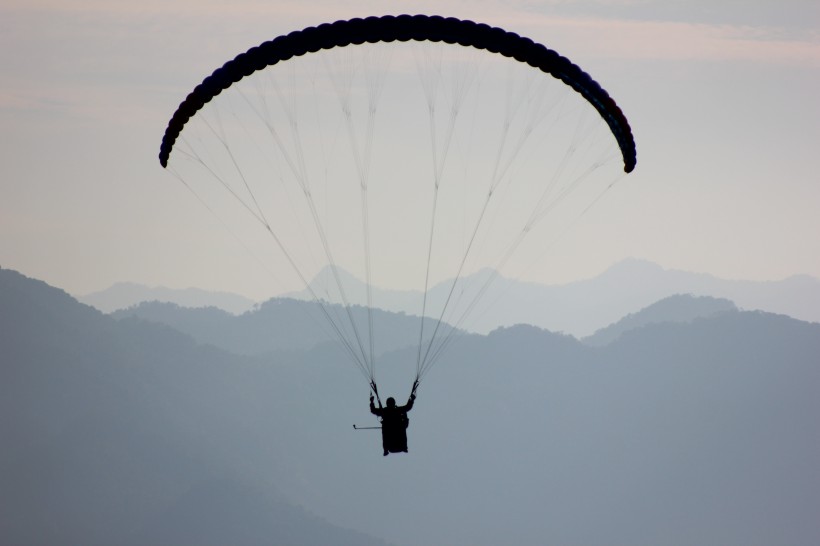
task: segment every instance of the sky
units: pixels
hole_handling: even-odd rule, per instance
[[[2,0],[0,16],[0,264],[82,296],[121,281],[179,288],[192,287],[236,292],[260,301],[282,290],[160,165],[156,157],[167,121],[189,91],[223,62],[264,41],[307,26],[359,16],[407,13],[434,13],[485,22],[532,38],[572,59],[605,87],[628,116],[637,143],[638,167],[553,249],[555,267],[526,279],[551,284],[589,278],[627,257],[650,260],[667,268],[706,273],[729,279],[777,280],[801,273],[820,278],[820,177],[815,169],[820,138],[820,4],[812,0],[708,1],[607,0],[521,1],[285,1],[145,0],[138,3],[113,0],[38,1]]]

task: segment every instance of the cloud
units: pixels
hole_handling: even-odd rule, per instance
[[[705,16],[713,11],[696,4],[688,9],[667,7],[651,0],[602,0],[538,2],[527,0],[425,0],[385,2],[381,0],[360,0],[341,3],[328,0],[305,2],[301,0],[246,0],[230,3],[223,0],[145,0],[141,2],[125,2],[106,0],[78,0],[68,3],[58,0],[9,0],[1,10],[9,22],[14,16],[34,20],[81,20],[86,28],[92,22],[102,38],[108,33],[152,32],[165,41],[169,34],[178,34],[180,40],[214,48],[214,42],[249,43],[310,25],[359,16],[408,13],[437,13],[478,20],[529,36],[548,45],[558,42],[589,55],[606,58],[662,60],[742,61],[820,64],[820,33],[789,27],[752,24],[754,10],[722,10],[709,21]],[[763,4],[763,12],[780,11],[779,3]],[[60,33],[70,32],[71,25],[60,26]]]
[[[17,93],[13,93],[5,91],[0,91],[0,110],[5,109],[21,109],[19,110],[28,109],[32,110],[44,108],[44,101],[37,97],[35,97],[30,94],[25,95]]]
[[[735,61],[820,65],[820,35],[811,35],[792,38],[781,28],[772,28],[722,24],[718,25],[663,21],[648,21],[583,17],[553,17],[546,15],[527,17],[516,15],[508,18],[507,27],[529,36],[548,45],[557,42],[571,45],[572,51],[593,57],[632,60],[704,61],[708,62]]]
[[[6,80],[0,99],[0,108],[8,110],[85,111],[84,115],[107,115],[130,99],[149,96],[168,102],[165,108],[173,107],[178,96],[218,63],[264,40],[286,32],[327,21],[371,14],[414,12],[442,13],[482,21],[531,37],[585,65],[592,60],[696,62],[744,62],[820,66],[820,33],[797,36],[781,28],[756,26],[588,16],[555,16],[559,4],[534,4],[528,1],[472,0],[393,2],[370,0],[341,3],[324,0],[305,2],[298,0],[224,2],[220,0],[146,0],[140,3],[103,0],[77,0],[70,3],[54,0],[8,0],[0,10],[0,65]],[[562,2],[563,12],[587,2]],[[128,112],[119,111],[117,116],[132,119]]]

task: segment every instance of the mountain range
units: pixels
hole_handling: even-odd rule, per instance
[[[648,261],[628,259],[614,265],[596,277],[560,285],[546,285],[505,278],[490,270],[480,271],[459,281],[455,289],[463,306],[451,305],[452,311],[443,319],[454,326],[476,333],[487,333],[498,327],[524,323],[557,332],[565,332],[578,337],[586,337],[622,318],[664,298],[678,294],[688,294],[730,300],[741,309],[767,311],[811,322],[820,322],[820,280],[807,276],[795,276],[779,281],[749,281],[720,279],[710,275],[665,269]],[[176,291],[125,284],[78,298],[106,313],[151,301],[174,303],[182,307],[216,307],[237,315],[253,307],[249,300],[224,294],[210,294],[200,291]],[[382,289],[374,286],[371,293],[373,306],[382,310],[417,315],[421,313],[423,299],[420,292]],[[327,268],[316,276],[309,286],[314,294],[331,303],[340,303],[339,291],[328,288],[335,286],[334,276]],[[364,283],[342,270],[338,270],[349,304],[364,306],[368,301]],[[428,291],[426,315],[436,318],[450,294],[453,280],[437,284]],[[309,301],[314,299],[307,289],[281,296]],[[463,321],[457,321],[462,309],[475,300],[476,305]],[[475,297],[486,283],[487,287],[479,299]]]
[[[110,313],[111,318],[120,319],[132,317],[167,325],[192,337],[200,343],[213,345],[237,354],[250,355],[263,355],[268,352],[297,351],[307,350],[321,344],[340,340],[334,327],[341,331],[341,337],[352,346],[358,346],[357,336],[369,340],[368,323],[373,322],[374,353],[379,354],[418,344],[422,325],[419,317],[356,306],[346,309],[340,305],[328,304],[284,298],[274,298],[239,316],[213,307],[199,308],[186,308],[172,303],[148,302]],[[436,320],[425,318],[423,340],[428,341],[434,331],[439,338],[446,337],[453,329],[447,325],[439,325],[436,331]]]
[[[212,345],[236,354],[255,356],[284,351],[305,351],[337,340],[316,303],[286,298],[274,298],[255,309],[239,316],[214,308],[185,308],[171,303],[149,302],[111,313],[110,316],[118,320],[133,318],[165,325],[190,336],[199,343]],[[683,294],[667,297],[580,340],[587,345],[602,346],[611,343],[627,332],[653,324],[668,323],[686,323],[725,312],[738,311],[737,307],[729,300]],[[379,355],[418,345],[421,319],[405,314],[373,310],[374,324],[375,354]],[[364,334],[367,327],[367,310],[356,305],[351,311],[352,319]],[[436,333],[436,339],[440,340],[449,336],[456,338],[471,334],[442,325]],[[346,317],[343,306],[330,304],[325,306],[333,317]],[[435,322],[427,317],[424,340],[428,343],[435,328]],[[344,339],[352,345],[357,343],[352,331],[348,331]]]
[[[378,431],[353,431],[350,424],[375,425],[367,409],[368,387],[335,343],[320,342],[303,349],[268,347],[258,354],[238,354],[138,315],[108,316],[37,280],[6,269],[0,270],[0,472],[0,534],[5,544],[396,544],[400,545],[663,544],[814,545],[820,540],[820,481],[816,461],[820,459],[820,325],[762,311],[744,311],[716,298],[672,297],[625,317],[594,342],[524,324],[458,336],[446,354],[422,381],[408,431],[410,453],[382,457]],[[380,359],[379,391],[403,397],[410,388],[402,371],[415,357],[415,347],[385,347]],[[403,328],[400,317],[385,311],[383,328]]]

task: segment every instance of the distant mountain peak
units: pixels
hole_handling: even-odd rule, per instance
[[[720,313],[734,312],[738,310],[736,305],[728,299],[705,296],[695,296],[691,294],[676,294],[663,299],[635,313],[627,315],[617,322],[597,331],[593,335],[583,338],[584,343],[595,346],[603,346],[617,339],[625,332],[638,329],[648,325],[669,322],[681,323],[690,322],[696,319],[710,317]]]
[[[142,303],[155,301],[165,303],[172,303],[182,307],[195,308],[214,307],[236,315],[241,314],[253,308],[256,302],[234,293],[224,292],[208,291],[196,288],[175,289],[159,286],[151,287],[131,282],[119,282],[104,290],[77,297],[79,301],[92,306],[103,312],[108,313],[136,306]]]

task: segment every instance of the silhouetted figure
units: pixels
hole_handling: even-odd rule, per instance
[[[412,408],[415,400],[415,394],[411,394],[410,398],[405,406],[396,406],[395,399],[391,397],[386,400],[386,407],[375,407],[373,394],[370,395],[370,411],[381,418],[383,447],[385,457],[389,453],[408,452],[406,431],[409,421],[407,414]]]

